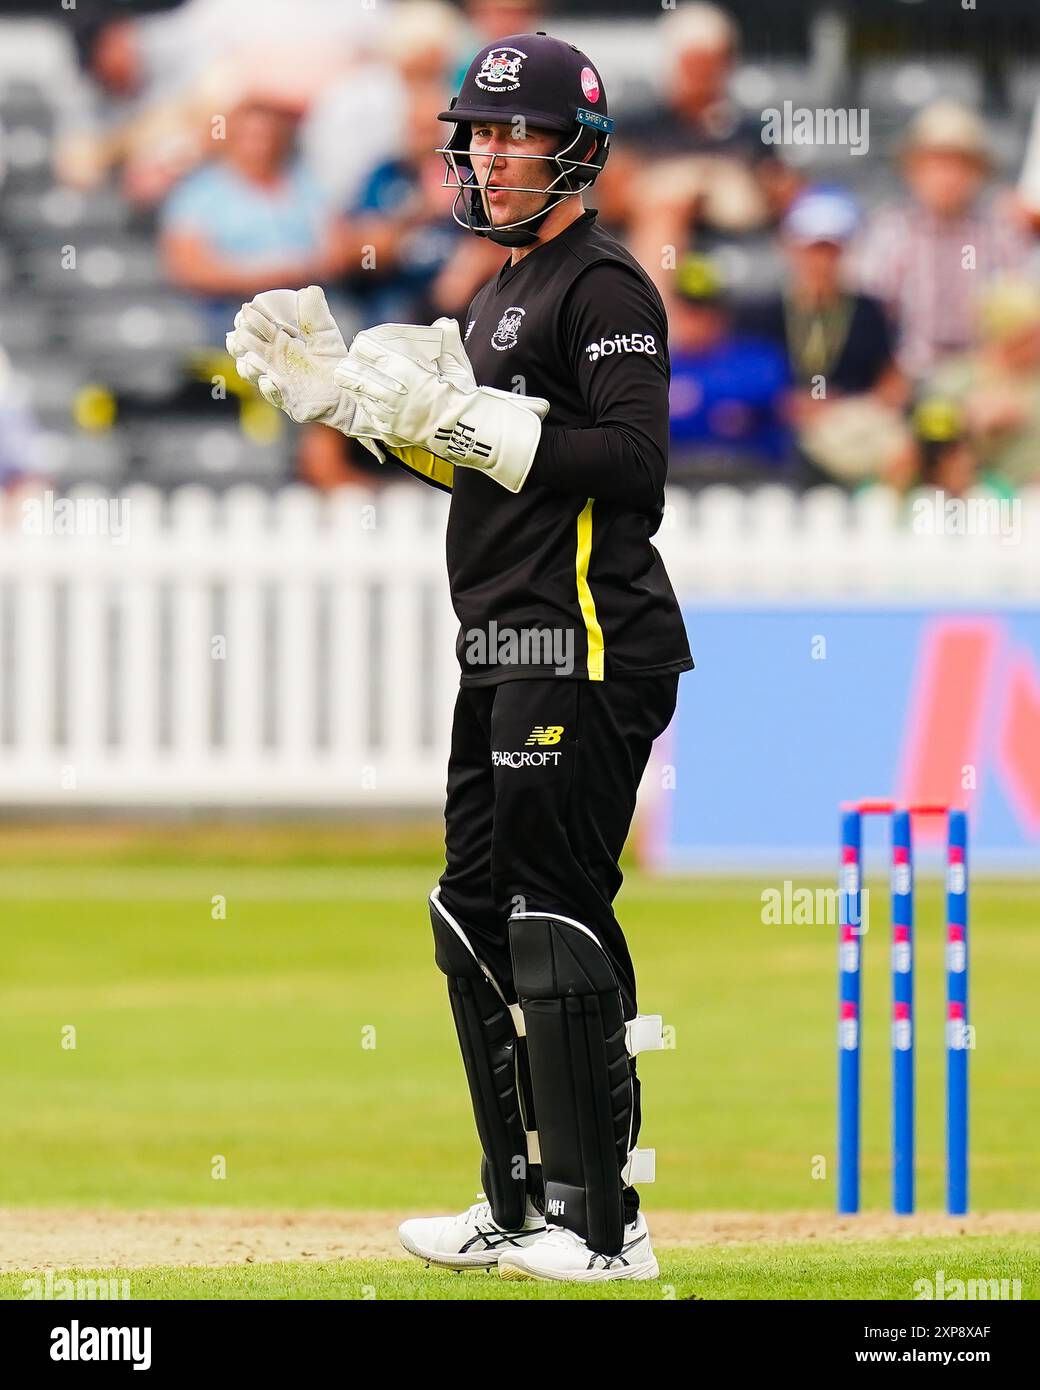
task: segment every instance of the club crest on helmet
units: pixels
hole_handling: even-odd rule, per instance
[[[513,91],[518,89],[522,62],[528,55],[511,46],[491,50],[486,56],[475,78],[476,85],[485,91]]]

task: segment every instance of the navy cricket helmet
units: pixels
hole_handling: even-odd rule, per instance
[[[455,128],[440,151],[446,161],[445,186],[458,188],[452,211],[456,223],[505,246],[531,245],[545,216],[557,203],[590,187],[606,161],[613,124],[609,116],[602,79],[589,59],[573,45],[541,33],[508,36],[484,47],[471,62],[458,95],[437,119],[453,122]],[[519,118],[529,127],[560,133],[559,149],[549,154],[492,154],[483,185],[491,181],[496,159],[548,161],[556,173],[547,186],[533,187],[522,184],[498,185],[509,190],[547,194],[546,204],[538,213],[511,223],[493,225],[482,195],[482,187],[469,160],[470,128],[475,121],[510,124]]]

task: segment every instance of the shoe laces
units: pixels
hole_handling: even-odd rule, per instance
[[[559,1247],[580,1246],[587,1249],[587,1243],[576,1233],[570,1229],[557,1224],[547,1224],[546,1234],[542,1239],[542,1243],[547,1243]]]
[[[547,1224],[546,1230],[547,1234],[542,1238],[542,1244],[548,1242],[558,1247],[579,1247],[585,1250],[591,1250],[588,1242],[571,1229],[555,1224]],[[638,1219],[624,1226],[625,1240],[635,1237]]]
[[[490,1202],[486,1200],[486,1194],[478,1191],[478,1201],[469,1207],[466,1214],[467,1219],[475,1222],[481,1219],[491,1220],[493,1224],[498,1225],[493,1221]]]

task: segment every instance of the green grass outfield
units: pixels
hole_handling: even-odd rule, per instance
[[[326,1208],[423,1212],[458,1209],[476,1198],[477,1148],[442,978],[435,969],[424,898],[439,869],[436,851],[417,834],[398,849],[346,831],[278,837],[217,829],[179,849],[175,836],[92,846],[88,834],[63,853],[16,835],[0,858],[0,1111],[4,1116],[2,1206]],[[642,1007],[674,1026],[675,1049],[643,1058],[644,1142],[658,1149],[658,1183],[644,1193],[648,1211],[830,1212],[834,1206],[835,930],[827,926],[763,926],[760,893],[776,879],[654,881],[632,872],[618,902],[639,970]],[[1040,955],[1036,885],[980,879],[973,885],[971,1015],[978,1036],[972,1057],[972,1206],[980,1212],[1036,1210],[1040,1041],[1035,1024]],[[1021,1277],[1026,1298],[1039,1287],[1037,1239],[986,1236],[939,1240],[706,1246],[662,1252],[663,1280],[681,1297],[909,1297],[909,1268],[951,1268],[958,1248],[974,1253],[964,1277]],[[219,1270],[134,1270],[134,1296],[554,1297],[557,1291],[385,1261],[253,1265]],[[943,978],[938,884],[923,884],[918,912],[919,1208],[940,1210],[943,1191]],[[889,1202],[888,917],[882,912],[865,945],[864,1206],[881,1212]],[[0,1277],[0,1292],[20,1298],[23,1273]],[[611,1296],[662,1297],[658,1292],[611,1288]],[[212,1176],[216,1155],[226,1164],[226,1177]]]
[[[171,1299],[529,1300],[533,1299],[748,1300],[915,1299],[915,1280],[936,1280],[936,1270],[944,1270],[946,1279],[997,1278],[1020,1281],[1022,1299],[1035,1298],[1040,1284],[1040,1256],[1035,1243],[1019,1238],[963,1237],[958,1238],[852,1242],[841,1246],[804,1242],[661,1252],[661,1280],[581,1287],[536,1281],[505,1282],[495,1273],[441,1271],[410,1260],[359,1260],[323,1262],[285,1262],[217,1268],[154,1268],[95,1271],[92,1277],[127,1279],[132,1300]],[[0,1299],[26,1299],[26,1273],[0,1274]],[[62,1278],[91,1277],[91,1271],[62,1270]]]

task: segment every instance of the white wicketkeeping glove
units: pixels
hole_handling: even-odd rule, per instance
[[[459,466],[479,468],[512,493],[520,492],[532,464],[549,401],[476,385],[455,321],[437,321],[443,336],[442,350],[436,363],[416,360],[366,330],[355,337],[348,355],[336,367],[333,380],[350,394],[367,420],[373,421],[384,438],[394,437],[422,447]]]
[[[264,292],[242,307],[225,342],[241,376],[256,385],[265,399],[299,423],[323,423],[357,439],[382,462],[385,458],[376,440],[391,443],[404,442],[386,439],[357,404],[333,379],[334,366],[348,351],[320,287],[312,286],[299,291],[283,289]],[[388,324],[369,331],[376,337],[433,362],[441,349],[443,328]]]

